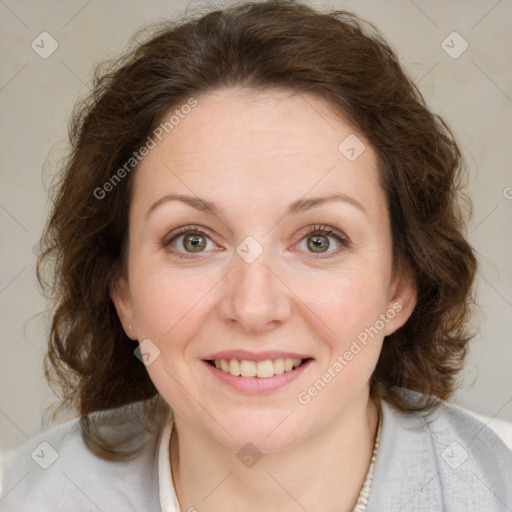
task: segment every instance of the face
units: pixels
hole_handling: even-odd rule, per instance
[[[111,294],[126,333],[141,342],[150,377],[175,414],[176,422],[234,450],[251,441],[263,452],[288,448],[344,421],[368,405],[369,380],[376,365],[384,338],[402,325],[415,307],[411,279],[392,273],[392,240],[386,200],[378,181],[376,156],[368,142],[320,98],[277,90],[249,95],[244,90],[232,88],[197,97],[197,105],[148,153],[136,171],[129,215],[129,241],[127,275],[116,283]]]

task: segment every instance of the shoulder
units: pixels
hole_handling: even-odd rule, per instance
[[[478,460],[485,460],[488,456],[495,460],[511,460],[512,452],[506,445],[502,439],[483,421],[470,414],[459,406],[445,402],[441,404],[426,421],[434,441],[441,443],[452,438],[459,438],[464,441],[472,451],[479,450],[474,454]]]
[[[494,473],[491,469],[499,469],[504,474],[512,470],[512,452],[498,435],[484,423],[457,405],[442,401],[439,406],[426,416],[420,415],[414,415],[409,424],[423,423],[433,443],[436,452],[445,465],[451,468],[460,467],[466,462],[474,469],[478,466],[486,466]],[[407,420],[399,412],[394,413],[401,415],[403,424],[407,424]]]
[[[105,512],[117,510],[143,510],[147,511],[160,510],[158,504],[158,490],[155,486],[156,456],[158,434],[147,435],[141,453],[129,461],[107,461],[96,456],[86,446],[81,435],[78,417],[31,439],[10,456],[4,467],[1,496],[0,500],[2,511],[11,512],[20,510],[46,512],[101,510]]]
[[[497,504],[501,502],[512,509],[512,452],[494,431],[485,424],[456,405],[444,402],[432,415],[427,423],[438,461],[441,476],[453,492],[465,495],[469,492],[479,499],[484,500],[486,495],[490,500],[492,494],[497,500]]]
[[[456,405],[443,402],[427,416],[421,413],[402,413],[383,401],[383,428],[380,455],[381,461],[377,459],[375,481],[375,495],[381,497],[385,495],[391,500],[398,496],[395,506],[405,507],[403,511],[443,510],[464,511],[483,510],[496,511],[512,509],[512,453],[498,436],[486,425]],[[422,396],[408,390],[402,392]]]

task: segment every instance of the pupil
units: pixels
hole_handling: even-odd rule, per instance
[[[202,235],[187,235],[184,240],[185,245],[187,249],[191,249],[192,251],[197,252],[205,247],[205,243],[204,238]],[[190,247],[187,247],[187,244],[190,244]]]
[[[321,252],[316,249],[327,249],[329,244],[327,237],[323,236],[319,236],[317,235],[311,238],[312,242],[309,247],[315,252]]]

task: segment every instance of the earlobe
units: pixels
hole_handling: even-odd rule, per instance
[[[417,288],[413,271],[409,264],[403,264],[391,290],[392,291],[390,300],[388,304],[388,312],[394,311],[389,315],[390,321],[386,324],[385,333],[386,336],[391,334],[404,325],[414,310],[417,300]]]
[[[113,281],[110,286],[110,296],[126,335],[133,340],[137,340],[137,332],[132,301],[128,281],[123,275]]]

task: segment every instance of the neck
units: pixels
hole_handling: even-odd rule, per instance
[[[312,435],[292,448],[281,452],[265,453],[259,462],[250,468],[243,467],[234,452],[195,432],[176,416],[171,441],[170,456],[174,485],[182,511],[214,512],[235,509],[253,512],[264,510],[286,512],[335,510],[341,512],[353,510],[370,464],[379,418],[379,407],[367,397],[363,404],[354,407],[335,423],[323,430]]]

